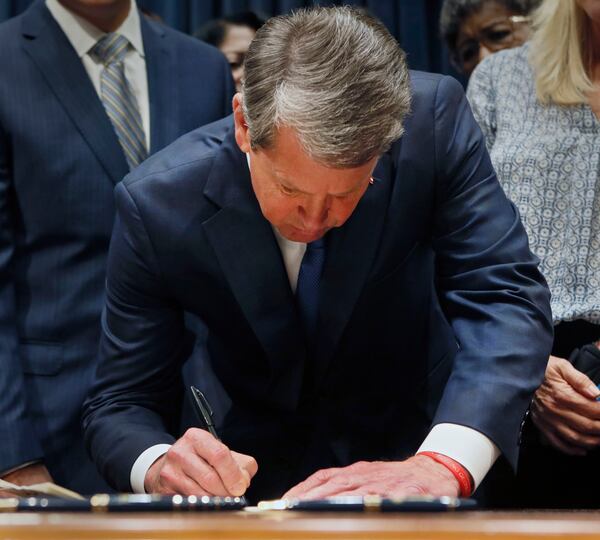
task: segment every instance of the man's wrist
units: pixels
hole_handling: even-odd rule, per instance
[[[157,444],[145,450],[137,459],[132,467],[130,475],[130,481],[133,493],[146,493],[146,476],[151,466],[168,451],[171,445],[167,444]]]
[[[459,487],[459,493],[461,497],[470,497],[474,490],[474,482],[469,472],[459,463],[453,459],[440,453],[429,451],[425,451],[415,454],[418,456],[425,456],[445,467],[456,479]]]

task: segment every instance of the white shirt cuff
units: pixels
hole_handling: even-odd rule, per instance
[[[130,475],[130,481],[133,493],[143,494],[146,493],[144,488],[145,476],[152,464],[169,450],[171,446],[170,444],[157,444],[147,449],[137,458],[132,467]]]
[[[500,454],[499,449],[489,438],[474,429],[460,425],[448,423],[442,423],[434,426],[417,452],[428,451],[437,452],[453,459],[463,466],[472,476],[475,490],[477,488]]]

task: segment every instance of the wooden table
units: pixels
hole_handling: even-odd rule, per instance
[[[270,512],[255,514],[240,511],[227,513],[129,514],[46,514],[40,513],[0,514],[0,539],[22,540],[77,539],[200,539],[259,539],[264,540],[279,539],[310,540],[333,539],[366,539],[370,540],[395,538],[417,540],[469,540],[474,539],[497,540],[529,540],[543,538],[600,539],[600,512],[574,512],[570,513],[542,512],[501,513],[497,512],[468,512],[452,514],[361,514],[343,514],[287,513]]]

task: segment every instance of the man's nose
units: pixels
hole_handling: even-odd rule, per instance
[[[310,201],[299,207],[301,217],[302,217],[305,227],[309,229],[317,228],[325,223],[329,212],[329,205],[327,199]]]

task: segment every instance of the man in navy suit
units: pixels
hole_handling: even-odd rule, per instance
[[[233,85],[226,60],[214,48],[140,16],[134,1],[124,0],[96,3],[79,0],[38,0],[24,14],[0,25],[0,363],[0,476],[17,483],[31,483],[51,479],[86,493],[107,488],[84,449],[81,431],[81,407],[95,369],[104,291],[106,259],[114,215],[113,187],[139,162],[186,132],[230,114]]]
[[[541,381],[552,337],[548,293],[515,208],[503,194],[459,83],[447,77],[407,71],[403,51],[380,23],[351,8],[317,8],[270,20],[257,34],[246,59],[244,90],[234,97],[234,117],[190,133],[143,164],[116,187],[117,217],[108,260],[106,304],[96,380],[84,411],[85,442],[104,477],[120,490],[191,494],[248,495],[252,500],[280,496],[316,498],[338,495],[471,495],[500,453],[515,465],[520,426],[532,394]],[[231,404],[217,424],[222,443],[202,429],[192,428],[176,441],[164,426],[171,402],[180,396],[177,378],[185,344],[184,312],[194,313],[207,324],[210,360]]]

